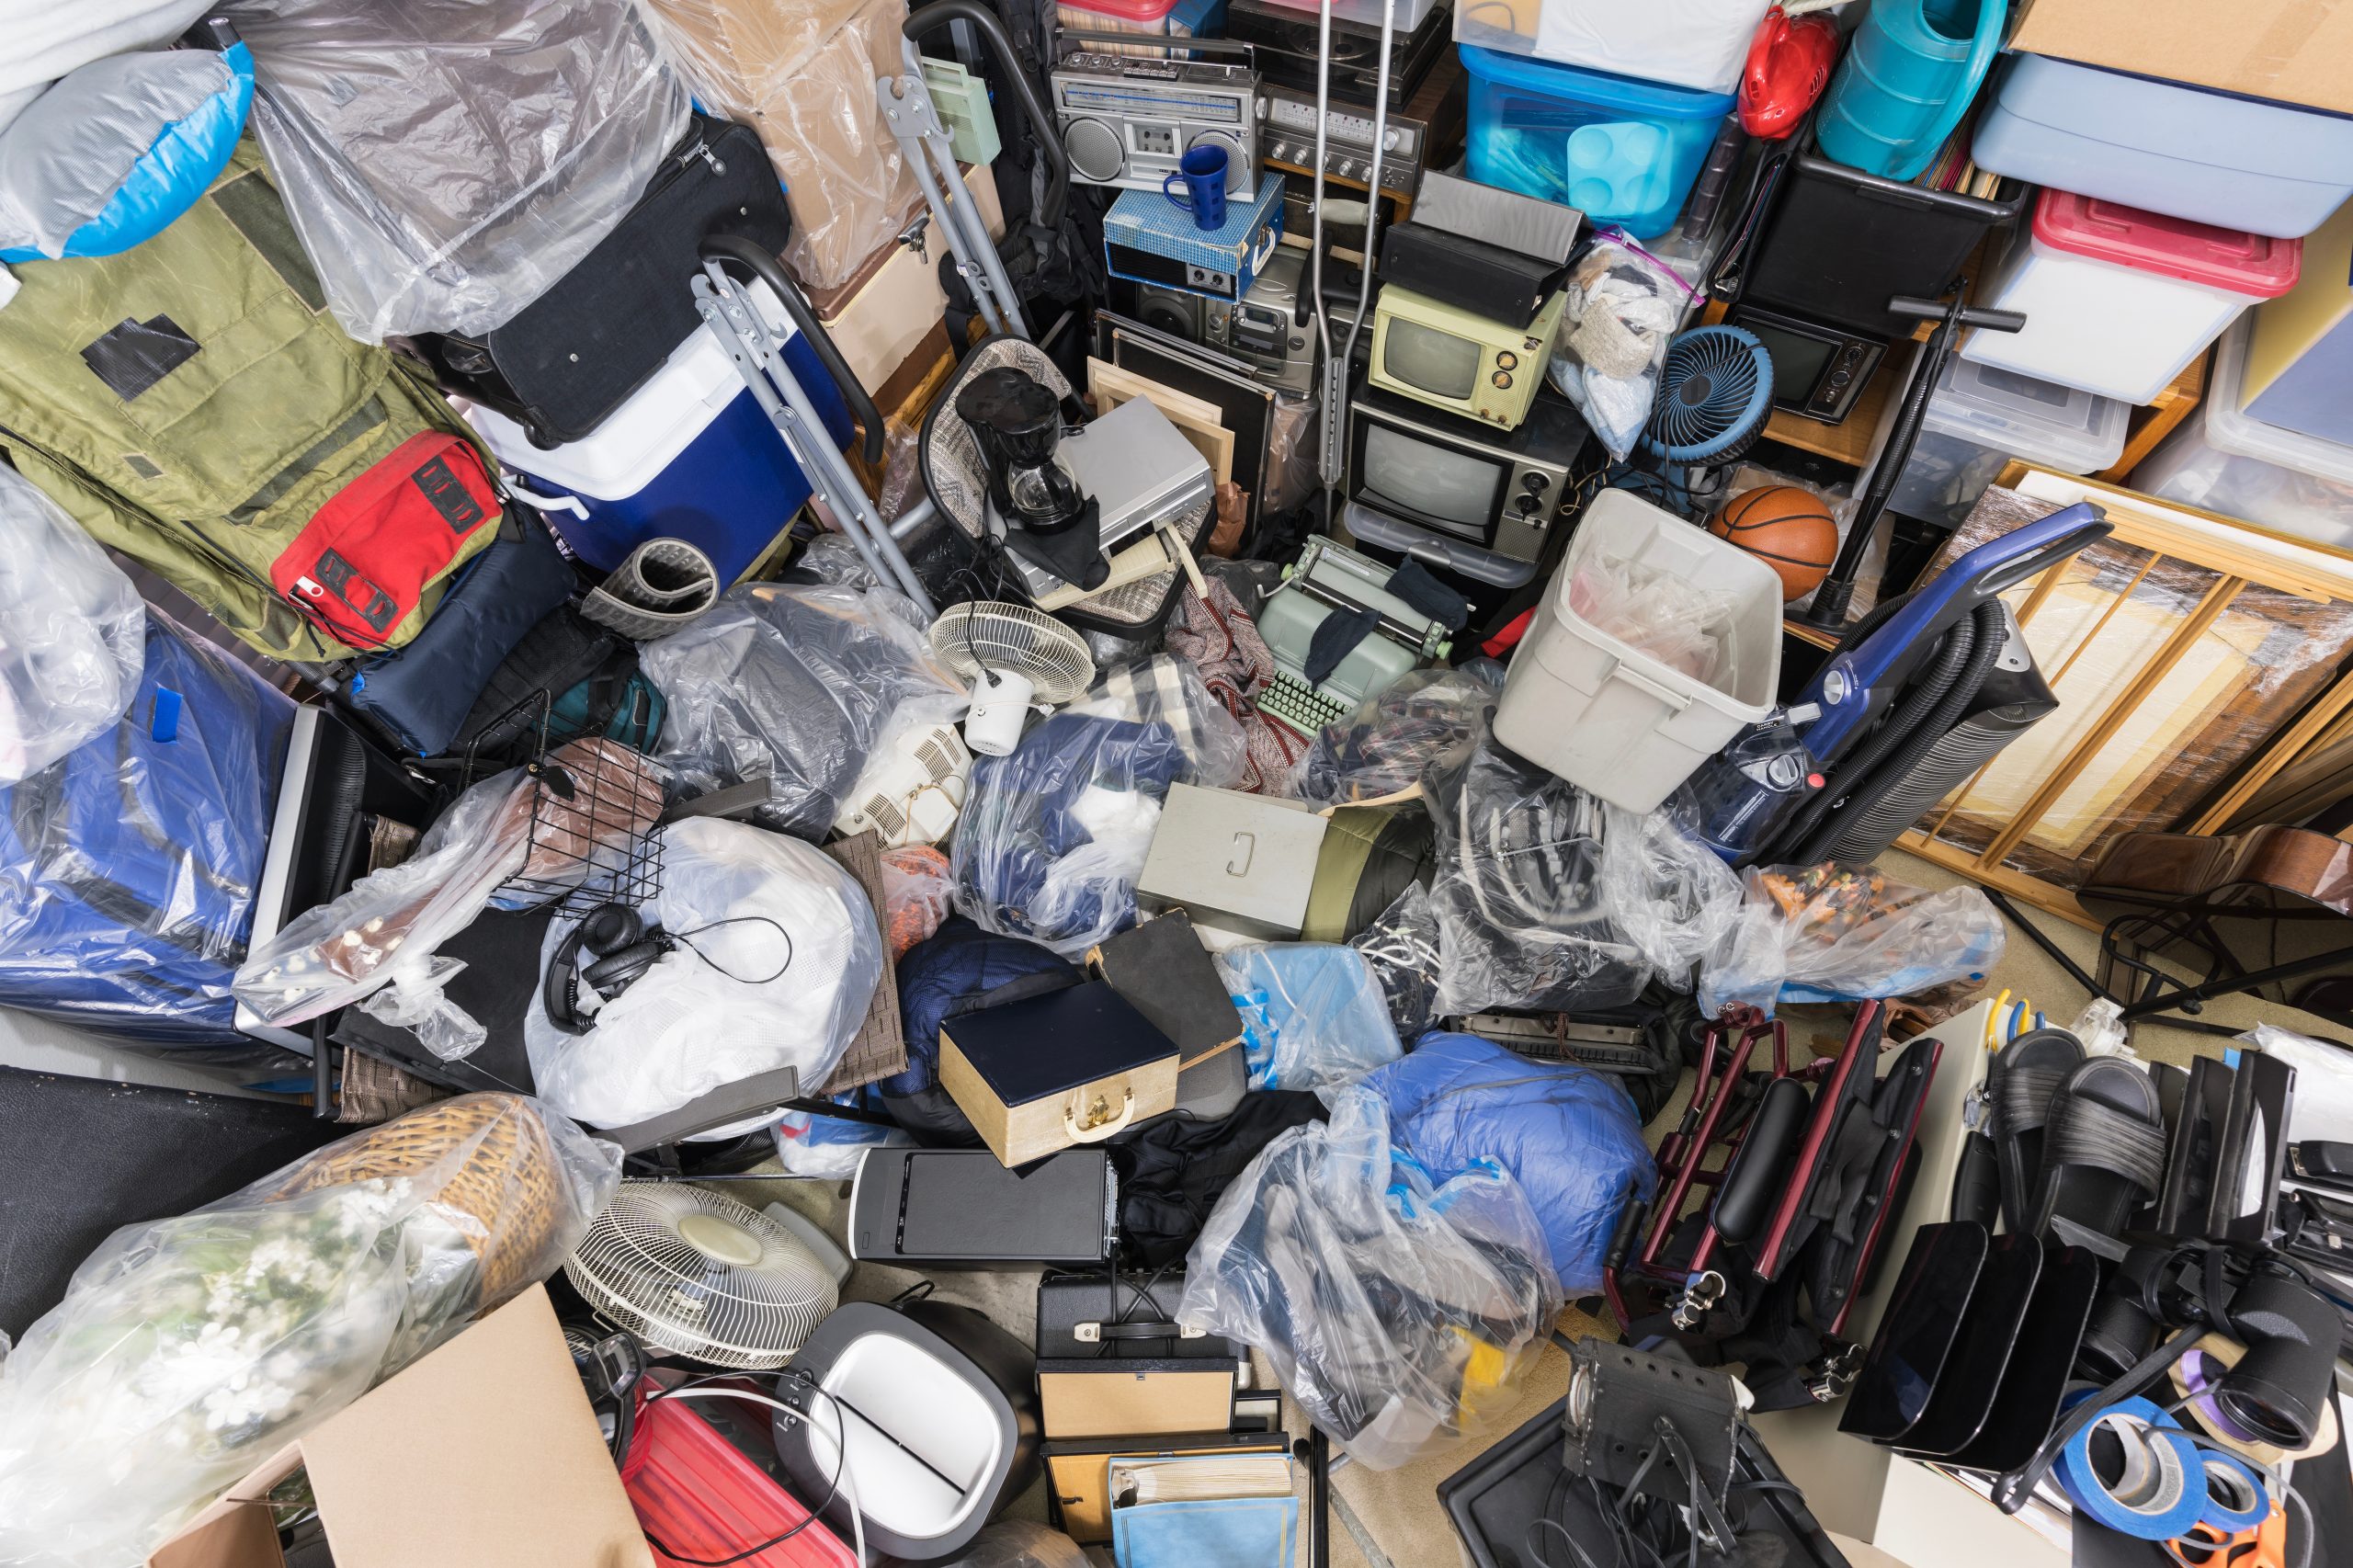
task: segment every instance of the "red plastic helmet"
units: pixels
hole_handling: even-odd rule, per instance
[[[1738,117],[1745,131],[1762,140],[1778,140],[1791,135],[1825,89],[1841,42],[1837,28],[1827,15],[1816,13],[1791,17],[1778,5],[1768,11],[1752,41],[1738,93]]]

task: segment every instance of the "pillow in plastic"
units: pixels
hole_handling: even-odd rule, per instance
[[[15,783],[41,769],[116,723],[123,715],[142,677],[144,605],[130,579],[60,506],[13,470],[0,466],[0,784]]]
[[[149,240],[199,199],[227,163],[244,130],[256,82],[250,51],[242,42],[221,53],[194,50],[124,54],[85,64],[51,87],[0,132],[0,262],[112,256]]]
[[[1385,1097],[1397,1142],[1439,1181],[1486,1165],[1499,1165],[1518,1182],[1540,1220],[1553,1270],[1572,1297],[1597,1290],[1611,1233],[1625,1205],[1649,1200],[1656,1172],[1630,1098],[1613,1077],[1586,1068],[1532,1062],[1478,1036],[1439,1031],[1424,1035],[1413,1053],[1367,1076],[1362,1086]]]
[[[809,844],[741,823],[690,817],[664,828],[661,891],[647,915],[676,945],[627,988],[595,1010],[589,1031],[576,1037],[555,1029],[536,990],[525,1017],[525,1038],[536,1085],[549,1104],[591,1127],[620,1127],[665,1114],[722,1085],[788,1067],[813,1089],[829,1076],[860,1027],[882,971],[881,937],[871,905],[851,874]],[[572,922],[551,922],[541,971]]]
[[[1245,944],[1217,954],[1214,960],[1245,1024],[1244,1047],[1253,1089],[1308,1090],[1348,1082],[1399,1056],[1402,1050],[1381,986],[1363,954],[1352,947],[1318,943]]]

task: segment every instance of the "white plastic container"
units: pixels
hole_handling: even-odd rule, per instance
[[[1383,22],[1384,0],[1334,0],[1333,10],[1336,19],[1346,20],[1378,28]],[[1418,28],[1436,5],[1437,0],[1395,0],[1392,26],[1394,33],[1402,38]],[[1319,0],[1273,0],[1278,4],[1315,15],[1320,11]]]
[[[2150,403],[2245,309],[2295,286],[2302,243],[2220,229],[2055,190],[2045,190],[2036,202],[2030,236],[2011,247],[1980,304],[2025,312],[2028,325],[2018,334],[1972,332],[1961,357],[2138,405]]]
[[[1949,358],[1938,380],[1912,453],[1890,496],[1891,509],[1938,525],[1958,527],[2013,456],[2061,472],[2087,475],[2113,465],[2122,455],[2131,410],[2120,402],[1995,368]],[[1883,445],[1895,415],[1892,403],[1877,438]],[[1866,470],[1879,456],[1876,446]]]
[[[1767,0],[1456,0],[1454,35],[1457,41],[1617,74],[1716,93],[1731,92],[1736,85],[1753,38],[1769,5]],[[1379,6],[1371,3],[1372,21],[1379,22]]]
[[[2144,493],[2338,548],[2353,548],[2353,449],[2256,422],[2241,411],[2249,322],[2242,322],[2222,338],[2199,420],[2186,423],[2132,472],[2131,484]]]
[[[1610,803],[1642,813],[1655,809],[1711,756],[1772,710],[1778,690],[1783,601],[1780,578],[1767,563],[1623,490],[1607,489],[1589,506],[1512,662],[1494,721],[1495,738],[1511,751]],[[1604,555],[1732,596],[1730,616],[1716,628],[1722,645],[1711,677],[1703,681],[1664,664],[1586,619],[1571,601],[1581,564]]]

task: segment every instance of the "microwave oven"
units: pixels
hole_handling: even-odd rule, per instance
[[[1524,331],[1393,285],[1382,287],[1376,308],[1370,376],[1374,385],[1503,429],[1516,428],[1527,415],[1544,378],[1552,345],[1565,308],[1565,292],[1556,292]]]
[[[1572,404],[1555,393],[1535,399],[1518,429],[1506,434],[1361,384],[1348,403],[1346,492],[1350,502],[1397,520],[1516,562],[1538,562],[1554,522],[1571,503],[1576,462],[1588,429]]]
[[[1726,312],[1725,324],[1751,332],[1764,346],[1772,364],[1774,406],[1820,423],[1843,423],[1875,372],[1888,347],[1884,340],[1743,302]]]

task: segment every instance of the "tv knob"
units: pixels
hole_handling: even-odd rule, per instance
[[[1506,370],[1497,370],[1491,378],[1491,384],[1499,389],[1508,389],[1513,383],[1513,378]]]
[[[1508,351],[1500,351],[1495,357],[1495,363],[1499,369],[1506,370],[1516,369],[1519,363],[1518,356]]]
[[[1548,481],[1543,474],[1530,472],[1524,477],[1523,487],[1530,497],[1540,496],[1547,486]]]
[[[1514,503],[1515,509],[1524,517],[1531,516],[1540,508],[1541,503],[1535,494],[1529,494],[1516,497]]]

